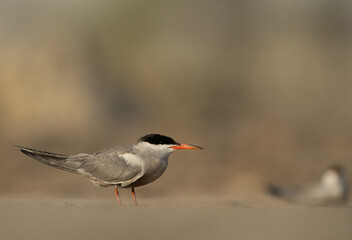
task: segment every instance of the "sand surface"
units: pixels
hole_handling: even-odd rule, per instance
[[[340,207],[309,207],[289,204],[266,197],[232,197],[220,198],[219,197],[200,197],[164,199],[158,200],[153,198],[139,199],[139,206],[132,206],[130,202],[126,202],[124,206],[118,206],[113,199],[101,199],[97,200],[85,199],[56,199],[0,198],[0,239],[8,240],[13,239],[128,239],[262,239],[309,240],[352,239],[352,212],[351,205]]]

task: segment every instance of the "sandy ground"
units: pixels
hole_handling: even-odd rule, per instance
[[[340,207],[310,207],[294,205],[275,200],[264,196],[248,197],[202,197],[194,197],[174,199],[165,198],[161,200],[146,198],[139,199],[139,206],[133,206],[129,201],[123,206],[118,206],[114,199],[87,200],[81,199],[50,199],[0,198],[0,239],[8,240],[13,239],[155,239],[285,239],[297,240],[352,239],[352,212],[351,205]]]

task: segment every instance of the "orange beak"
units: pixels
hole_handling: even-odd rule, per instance
[[[176,150],[183,149],[192,149],[199,150],[204,148],[197,146],[188,144],[184,144],[180,143],[182,144],[172,146],[169,148],[172,148]]]

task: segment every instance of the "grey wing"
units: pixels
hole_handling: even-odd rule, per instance
[[[271,184],[267,186],[267,190],[269,194],[289,200],[293,198],[299,193],[299,189],[298,189],[294,187],[288,187],[273,185]]]
[[[127,186],[135,181],[140,178],[143,174],[143,169],[142,165],[132,165],[127,162],[123,157],[123,152],[117,148],[95,153],[89,158],[84,161],[80,167],[80,170],[83,175],[87,175],[93,183],[100,186],[121,185],[122,187]]]

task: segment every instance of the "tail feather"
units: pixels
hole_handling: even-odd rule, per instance
[[[77,169],[70,166],[66,160],[70,157],[69,155],[65,155],[47,152],[45,151],[41,151],[29,148],[18,146],[14,146],[18,148],[19,148],[21,152],[30,157],[40,162],[53,167],[75,173],[79,172],[77,170]]]

